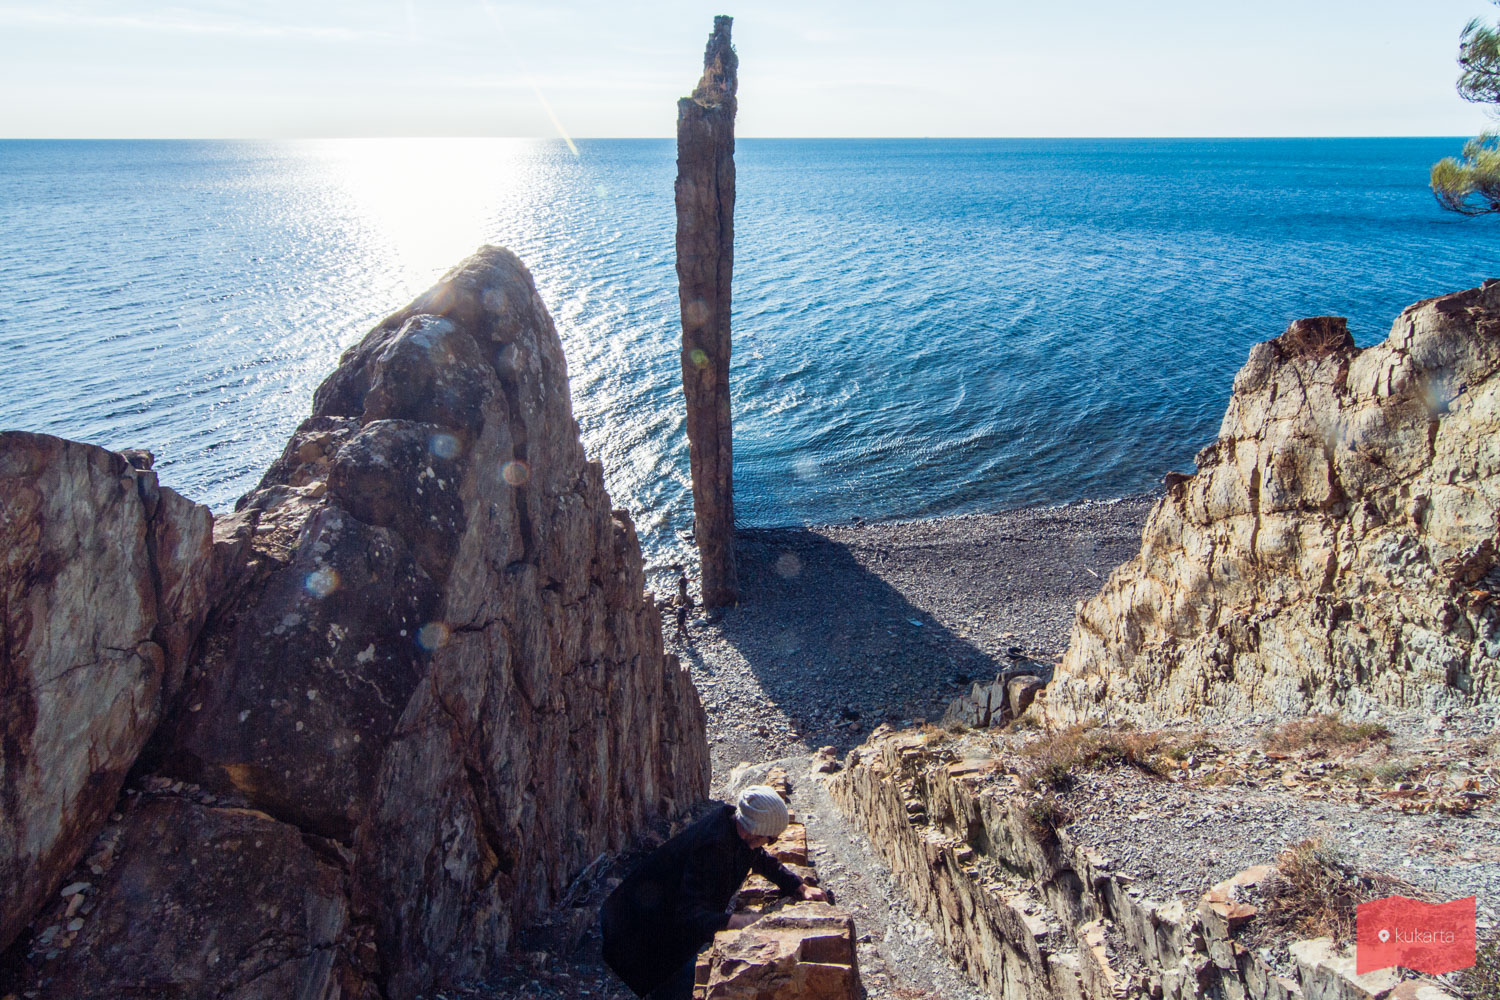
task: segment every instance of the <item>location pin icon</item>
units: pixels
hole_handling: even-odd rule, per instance
[[[1391,935],[1389,929],[1381,929],[1377,936],[1381,943],[1385,943],[1389,942]]]

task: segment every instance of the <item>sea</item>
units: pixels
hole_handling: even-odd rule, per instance
[[[1252,347],[1303,315],[1345,315],[1360,346],[1380,342],[1405,305],[1500,276],[1500,220],[1444,213],[1426,188],[1429,165],[1462,147],[1459,138],[739,140],[731,378],[737,521],[747,527],[915,519],[1148,492],[1215,437],[1236,373]],[[326,141],[0,141],[0,426],[155,452],[162,483],[221,512],[259,481],[345,349],[484,242],[511,247],[528,265],[565,343],[574,407],[588,453],[601,460],[614,502],[633,511],[651,566],[685,556],[692,513],[680,373],[671,140],[579,140],[374,139]]]

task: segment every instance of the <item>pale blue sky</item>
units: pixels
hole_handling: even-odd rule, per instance
[[[833,4],[779,0],[723,6],[676,0],[642,6],[600,2],[523,5],[473,0],[233,0],[179,4],[110,0],[0,0],[0,137],[219,137],[460,135],[541,136],[556,134],[539,93],[572,136],[671,136],[677,99],[694,84],[714,13],[732,13],[741,65],[740,136],[1080,136],[1467,135],[1481,130],[1488,118],[1454,93],[1456,37],[1470,17],[1500,18],[1500,9],[1483,0],[1262,0],[1240,3],[1175,0],[956,3],[943,0]]]

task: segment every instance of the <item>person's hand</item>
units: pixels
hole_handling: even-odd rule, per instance
[[[800,898],[806,901],[826,901],[826,894],[824,890],[816,886],[805,884],[799,889]]]
[[[753,913],[746,911],[731,913],[727,929],[734,930],[745,928],[757,920],[760,914]]]

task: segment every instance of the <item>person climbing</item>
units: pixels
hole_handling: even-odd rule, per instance
[[[688,591],[688,579],[684,567],[680,564],[674,564],[673,568],[678,572],[678,593],[675,601],[676,613],[676,625],[675,638],[687,642],[691,642],[686,623],[694,603]]]
[[[605,900],[600,912],[604,960],[636,995],[654,1000],[691,1000],[697,956],[719,930],[748,926],[755,915],[728,912],[729,903],[751,870],[772,881],[783,894],[806,900],[825,900],[824,891],[805,883],[762,849],[783,832],[790,819],[786,804],[773,788],[760,784],[743,790],[733,806],[722,803],[651,853]]]

